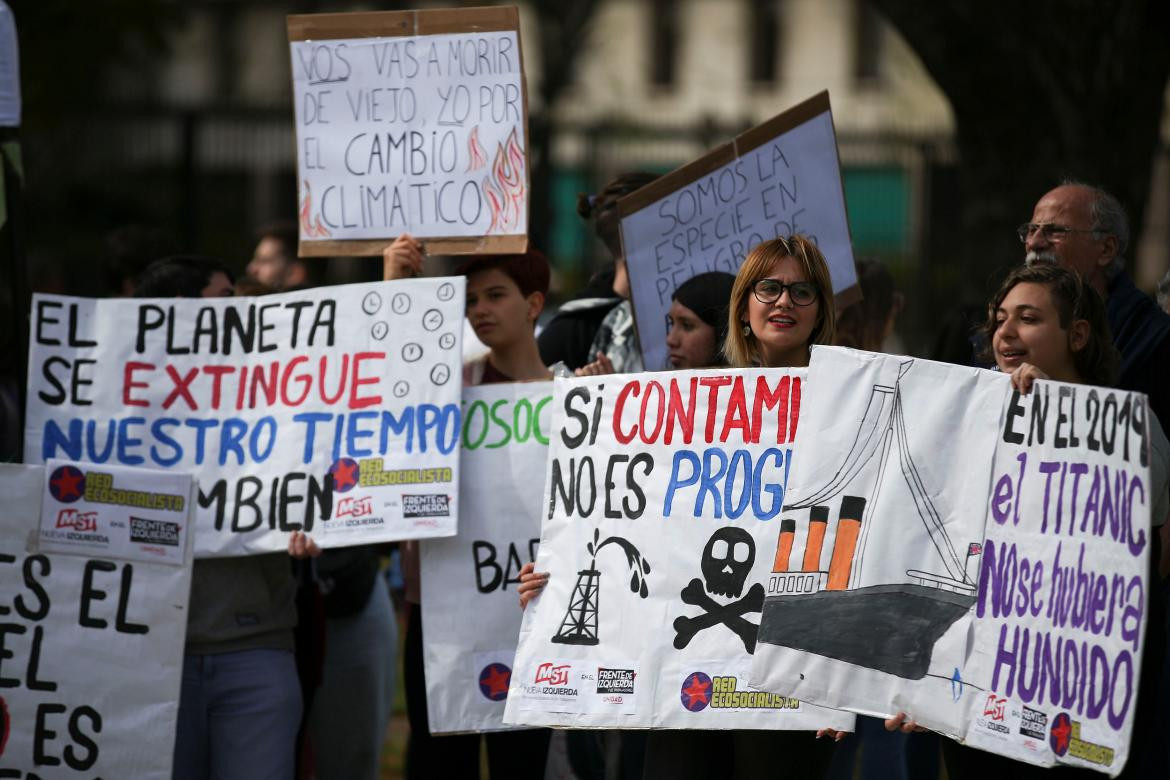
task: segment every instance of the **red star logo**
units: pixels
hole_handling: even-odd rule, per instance
[[[501,699],[506,696],[510,682],[510,675],[502,665],[494,664],[489,666],[486,673],[480,680],[481,688],[485,688],[487,697],[493,701]]]
[[[50,491],[57,500],[64,502],[72,502],[82,497],[84,488],[84,475],[76,468],[66,466],[56,469],[50,480]]]
[[[340,492],[346,492],[354,487],[358,482],[358,464],[353,460],[349,458],[344,458],[337,461],[331,470],[334,483],[334,489]]]
[[[685,704],[687,708],[693,711],[708,703],[710,698],[710,693],[711,683],[709,679],[702,679],[697,674],[691,676],[688,680],[686,685],[682,690],[682,694],[689,698]]]
[[[1067,713],[1060,713],[1055,719],[1051,731],[1051,744],[1053,749],[1056,754],[1062,756],[1068,751],[1071,734],[1071,725]]]

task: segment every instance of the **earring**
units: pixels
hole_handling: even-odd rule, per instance
[[[742,332],[743,336],[747,337],[751,337],[751,328],[749,323],[745,322],[743,325]]]

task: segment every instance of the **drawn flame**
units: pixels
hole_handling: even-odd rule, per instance
[[[526,187],[525,160],[522,148],[518,145],[516,129],[514,127],[506,141],[497,145],[497,151],[491,167],[491,176],[483,180],[482,189],[491,211],[491,223],[487,232],[503,232],[515,229],[519,225],[525,204]]]
[[[479,140],[478,133],[478,125],[472,129],[468,142],[469,162],[466,172],[471,172],[476,171],[484,167],[487,163],[487,155]]]
[[[306,179],[304,183],[304,193],[299,212],[299,221],[302,234],[307,238],[326,238],[331,236],[331,231],[323,225],[319,214],[312,216],[311,195],[310,183]]]

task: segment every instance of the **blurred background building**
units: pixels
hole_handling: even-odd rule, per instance
[[[545,161],[547,196],[533,208],[533,236],[554,262],[556,293],[569,293],[606,259],[575,212],[576,193],[594,191],[616,172],[640,169],[668,171],[823,89],[830,90],[855,252],[886,260],[911,302],[906,328],[929,323],[929,311],[915,316],[913,301],[927,301],[965,272],[951,261],[959,218],[954,117],[951,105],[909,45],[868,0],[533,0],[521,3],[532,135],[547,131],[552,154]],[[23,136],[28,183],[28,248],[35,289],[101,295],[104,243],[110,230],[130,224],[161,227],[185,250],[221,256],[240,269],[251,255],[256,226],[278,217],[295,218],[296,194],[290,67],[284,16],[289,13],[429,7],[454,3],[357,3],[257,0],[117,0],[94,4],[12,2],[21,37],[26,114]],[[1166,194],[1167,132],[1162,129],[1135,276],[1150,291],[1167,266],[1169,207]],[[381,267],[372,259],[333,264],[333,280],[374,278]],[[541,59],[546,50],[557,54],[553,70]],[[1022,248],[1002,262],[1018,263]],[[557,35],[576,44],[559,47]]]

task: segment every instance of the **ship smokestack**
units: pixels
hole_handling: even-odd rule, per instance
[[[826,590],[843,590],[847,588],[850,576],[854,553],[859,535],[866,499],[855,496],[845,496],[842,502],[828,574]]]
[[[786,518],[781,520],[780,533],[775,556],[773,572],[778,573],[787,572],[795,533],[795,519]]]
[[[819,571],[822,546],[827,527],[828,515],[829,510],[827,506],[817,506],[811,507],[808,533],[803,562],[803,572],[815,572]]]

